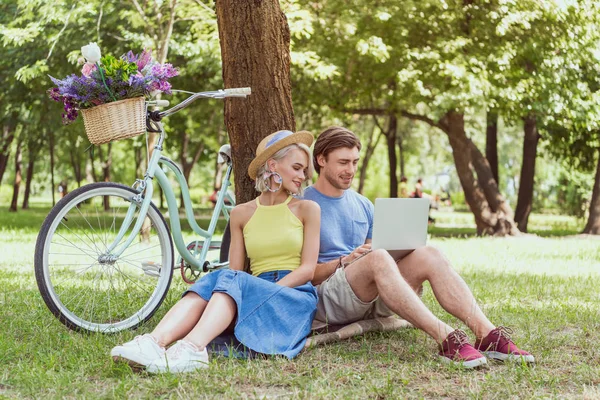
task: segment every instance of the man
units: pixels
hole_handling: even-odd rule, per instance
[[[447,259],[435,248],[428,246],[416,250],[402,259],[395,261],[386,250],[371,250],[374,205],[368,199],[350,189],[357,168],[361,143],[354,133],[342,127],[330,127],[321,133],[315,144],[313,153],[315,169],[319,175],[316,183],[305,191],[304,198],[317,202],[321,208],[321,230],[319,262],[312,282],[318,286],[319,300],[316,319],[333,324],[345,324],[362,319],[398,315],[424,331],[439,343],[441,359],[446,362],[460,364],[471,369],[486,363],[486,357],[477,350],[481,350],[489,358],[500,360],[516,359],[534,363],[534,357],[516,346],[510,339],[510,329],[493,325],[482,312],[464,281],[452,268]],[[463,331],[453,328],[436,318],[420,299],[423,281],[429,281],[436,298],[444,309],[465,323],[476,336],[475,346],[470,345],[467,336]]]

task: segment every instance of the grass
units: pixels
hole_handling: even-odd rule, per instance
[[[516,343],[536,355],[538,362],[533,368],[517,364],[494,363],[477,371],[468,371],[442,364],[436,360],[436,344],[420,331],[412,329],[388,333],[375,333],[308,350],[292,361],[278,358],[255,360],[215,359],[208,370],[181,376],[155,376],[134,372],[127,365],[114,364],[108,355],[111,347],[152,329],[166,310],[176,302],[185,286],[176,276],[166,302],[156,316],[138,330],[109,335],[76,333],[64,328],[44,305],[36,285],[33,270],[33,254],[37,232],[48,208],[41,207],[16,214],[0,213],[0,398],[288,398],[446,398],[450,399],[561,398],[600,398],[600,276],[600,241],[594,237],[554,236],[558,233],[577,233],[581,228],[576,220],[561,217],[533,216],[531,228],[552,233],[549,237],[531,236],[504,239],[494,238],[461,237],[463,229],[473,229],[466,214],[434,214],[440,226],[431,230],[431,243],[444,251],[471,288],[484,311],[493,322],[514,327]],[[430,289],[426,288],[424,300],[441,319],[456,327],[465,328],[437,305]]]

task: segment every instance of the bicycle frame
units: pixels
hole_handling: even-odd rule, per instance
[[[140,232],[152,199],[154,188],[152,178],[156,177],[159,185],[163,190],[167,203],[171,226],[171,234],[178,252],[185,261],[199,270],[203,270],[206,265],[206,258],[221,211],[225,218],[229,219],[228,209],[225,205],[226,197],[233,205],[233,200],[228,192],[228,188],[231,184],[230,180],[232,165],[229,160],[222,186],[218,193],[217,199],[208,230],[202,229],[197,223],[194,217],[190,194],[186,180],[180,168],[172,160],[161,155],[164,136],[163,124],[155,124],[160,128],[159,137],[155,146],[143,180],[137,180],[133,187],[139,193],[131,198],[132,202],[128,209],[127,213],[115,240],[108,247],[105,257],[116,260],[134,240]],[[164,166],[174,174],[181,188],[186,217],[193,231],[205,239],[199,258],[195,257],[187,248],[182,234],[176,197],[165,172],[158,166]],[[140,211],[132,231],[123,244],[118,245],[124,237],[134,219],[135,210],[139,207]],[[228,262],[214,264],[209,267],[214,268],[226,266]]]

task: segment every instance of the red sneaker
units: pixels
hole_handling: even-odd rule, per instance
[[[534,363],[535,359],[534,356],[527,352],[518,348],[511,339],[510,336],[513,332],[510,328],[499,326],[488,334],[485,338],[476,340],[475,347],[489,358],[503,361],[505,360],[524,361],[528,363]]]
[[[443,362],[459,365],[468,368],[474,368],[486,364],[487,362],[486,358],[472,346],[468,342],[468,337],[464,331],[457,329],[448,335],[446,339],[441,344],[441,349],[439,354]]]

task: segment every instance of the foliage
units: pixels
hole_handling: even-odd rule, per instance
[[[88,61],[84,64],[81,76],[71,75],[61,81],[51,77],[52,82],[58,86],[48,90],[49,97],[53,100],[64,104],[63,123],[67,124],[72,122],[78,117],[78,110],[85,109],[111,102],[137,97],[155,95],[160,93],[171,94],[171,85],[167,80],[178,75],[178,71],[169,63],[161,64],[153,61],[149,51],[144,51],[138,55],[130,51],[117,59],[110,54],[102,57],[100,62],[95,64]]]

